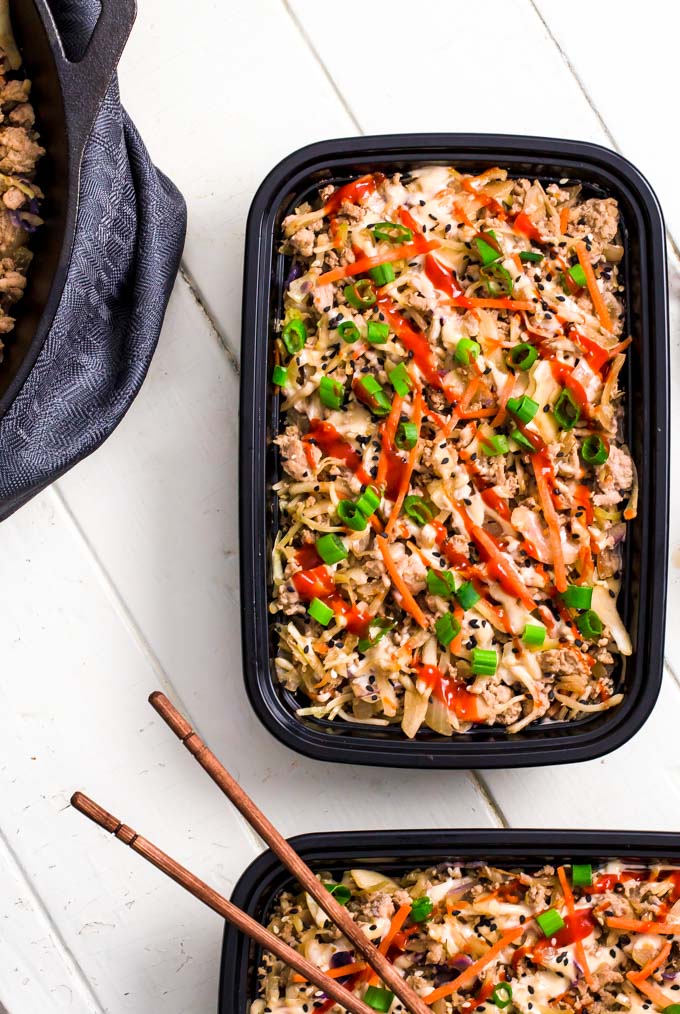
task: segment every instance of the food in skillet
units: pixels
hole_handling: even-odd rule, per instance
[[[33,108],[29,100],[31,84],[22,71],[21,58],[12,33],[7,0],[0,0],[0,362],[4,345],[1,336],[11,332],[15,322],[9,311],[22,296],[26,285],[26,275],[32,256],[28,246],[29,235],[43,223],[39,213],[39,202],[43,195],[35,180],[36,166],[44,151],[38,142]]]
[[[321,192],[318,210],[305,203],[284,221],[284,252],[294,255],[284,294],[284,318],[275,339],[274,383],[280,390],[285,427],[277,439],[285,476],[277,485],[281,521],[273,552],[274,589],[270,609],[278,621],[277,675],[286,687],[310,699],[298,714],[384,726],[398,723],[409,738],[424,726],[446,737],[484,723],[515,733],[538,720],[572,720],[613,707],[623,699],[615,679],[621,655],[631,654],[631,642],[615,606],[621,579],[621,544],[637,503],[635,468],[622,438],[623,412],[618,380],[630,339],[624,338],[618,210],[614,199],[584,198],[578,184],[516,180],[497,167],[471,178],[449,167],[428,167],[386,178],[376,173]]]
[[[436,1014],[479,1011],[489,1014],[557,1014],[576,1011],[680,1014],[680,870],[667,867],[629,868],[619,861],[597,868],[584,864],[530,871],[498,869],[481,863],[466,867],[446,864],[395,879],[371,870],[349,870],[337,885],[330,876],[322,877],[370,938],[393,963]],[[397,1014],[403,1007],[379,982],[309,895],[282,894],[268,927],[325,972],[344,983],[376,1011]],[[250,1006],[250,1014],[338,1013],[339,1007],[267,953],[259,970],[258,997]]]

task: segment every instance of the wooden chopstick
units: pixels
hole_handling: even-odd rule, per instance
[[[347,910],[336,901],[289,843],[271,823],[194,731],[190,725],[163,693],[156,691],[150,695],[149,702],[199,763],[302,886],[315,900],[350,941],[383,982],[399,999],[410,1014],[431,1014],[431,1010],[404,980],[394,966],[367,938],[358,924],[352,919]]]
[[[210,908],[264,948],[275,955],[352,1014],[376,1014],[373,1010],[339,983],[328,976],[291,947],[245,913],[188,870],[128,826],[124,824],[82,793],[76,791],[70,801],[74,808],[120,840]]]

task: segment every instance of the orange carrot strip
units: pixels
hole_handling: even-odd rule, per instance
[[[654,932],[662,934],[676,935],[680,935],[680,924],[676,923],[672,923],[658,922],[650,920],[637,920],[624,917],[618,917],[612,916],[607,919],[607,925],[617,929],[633,932]]]
[[[558,516],[555,508],[544,472],[537,460],[538,455],[532,455],[532,463],[544,517],[548,526],[549,539],[553,556],[553,563],[555,574],[555,584],[559,592],[564,592],[567,587],[566,567],[563,554]]]
[[[410,451],[406,466],[403,470],[398,494],[385,529],[387,535],[391,536],[392,531],[400,512],[410,484],[411,476],[420,452],[420,428],[422,417],[422,395],[419,387],[415,394],[413,402],[412,421],[418,429],[418,437],[414,446]]]
[[[569,221],[569,207],[564,207],[560,213],[560,231],[562,235],[565,235],[568,227]]]
[[[627,978],[634,984],[637,989],[651,999],[654,1004],[662,1010],[669,1005],[669,998],[660,990],[653,986],[648,981],[638,981],[631,978],[635,973],[627,973]]]
[[[468,420],[480,418],[489,418],[497,412],[494,406],[490,407],[461,412],[459,410],[457,413],[458,418]]]
[[[586,277],[587,286],[597,315],[602,327],[611,332],[613,327],[612,322],[601,292],[598,286],[596,277],[584,243],[580,240],[575,243],[574,247],[579,261]]]
[[[657,955],[652,959],[638,971],[629,973],[629,977],[632,982],[637,983],[646,979],[659,967],[664,963],[671,950],[672,944],[670,941],[666,941],[659,951]]]
[[[516,378],[511,372],[507,378],[500,392],[499,399],[499,406],[497,414],[491,425],[494,427],[501,425],[505,419],[507,402],[512,394]]]
[[[336,968],[325,970],[324,974],[329,978],[333,979],[356,973],[362,971],[367,967],[364,962],[347,964]],[[304,976],[297,973],[293,975],[293,981],[297,983],[304,983],[308,981]]]
[[[533,311],[535,307],[534,303],[529,301],[515,300],[507,298],[486,298],[464,297],[467,301],[467,305],[474,307],[494,309],[504,309],[516,311]],[[450,303],[453,305],[458,305],[456,297],[451,300],[442,300],[443,303]]]
[[[481,958],[474,962],[455,979],[451,982],[445,984],[424,997],[425,1004],[431,1005],[441,998],[448,997],[458,992],[476,978],[481,970],[509,944],[524,934],[529,923],[515,927],[504,932],[499,940],[487,950]]]
[[[411,258],[431,251],[440,247],[440,242],[436,240],[432,240],[425,242],[420,242],[416,244],[406,244],[396,247],[388,253],[372,257],[365,256],[357,259],[354,263],[345,265],[331,270],[319,276],[315,284],[316,286],[328,284],[344,278],[362,274],[380,265],[400,260],[407,260]]]
[[[567,908],[568,914],[573,917],[575,913],[575,907],[573,894],[567,879],[564,867],[560,866],[557,871],[565,902]],[[587,961],[583,941],[579,939],[574,942],[574,951],[576,959],[583,970],[586,982],[589,986],[593,984],[593,977]]]
[[[410,614],[422,628],[427,628],[427,620],[404,581],[390,553],[387,538],[379,537],[377,541],[384,563],[392,582],[400,595],[402,608]]]
[[[376,484],[380,487],[385,483],[386,479],[389,457],[389,452],[392,448],[399,420],[401,409],[403,402],[403,396],[396,394],[392,403],[391,410],[382,428],[382,441],[381,456],[378,464],[378,468],[376,478]]]
[[[412,906],[409,902],[400,906],[392,919],[388,930],[381,942],[378,949],[381,954],[387,955],[389,949],[404,923],[410,914]],[[377,974],[372,971],[368,981],[369,985],[376,985],[380,980]]]

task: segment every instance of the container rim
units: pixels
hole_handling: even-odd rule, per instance
[[[241,540],[242,642],[246,691],[256,714],[270,732],[286,746],[313,759],[380,766],[450,768],[525,766],[576,762],[600,757],[627,742],[647,720],[658,695],[662,679],[668,542],[669,381],[666,258],[663,217],[657,199],[648,181],[628,159],[596,143],[516,135],[427,133],[343,138],[312,143],[283,158],[267,175],[254,196],[247,222],[243,317],[243,347],[254,353],[242,356],[240,468],[241,491],[249,490],[249,499],[241,498]],[[475,158],[533,167],[561,165],[569,175],[590,172],[624,195],[636,212],[636,225],[641,231],[638,269],[643,312],[635,326],[640,340],[648,342],[651,362],[645,400],[644,457],[654,491],[641,491],[640,524],[644,526],[638,563],[639,606],[637,650],[628,664],[633,675],[623,702],[598,723],[561,732],[546,725],[517,740],[493,729],[483,740],[469,735],[456,738],[402,740],[372,737],[344,725],[326,732],[305,723],[287,707],[270,674],[268,646],[263,643],[261,609],[267,610],[259,589],[267,567],[263,528],[256,520],[267,423],[261,381],[263,331],[267,331],[271,282],[266,269],[272,250],[272,231],[277,209],[290,200],[298,183],[316,171],[348,172],[359,163],[402,162],[432,160],[468,161]]]
[[[531,864],[552,859],[587,861],[591,859],[664,860],[680,861],[680,835],[672,832],[585,830],[480,829],[470,828],[306,833],[288,839],[295,849],[314,869],[345,865],[356,860],[407,867],[459,859],[508,857]],[[219,1014],[247,1014],[252,968],[250,944],[230,925],[226,923],[221,956],[219,998]],[[283,882],[294,879],[268,849],[253,860],[236,883],[231,898],[232,902],[257,919],[261,919],[270,896],[283,888]]]

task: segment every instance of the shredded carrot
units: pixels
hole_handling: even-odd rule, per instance
[[[518,253],[512,254],[512,259],[518,272],[522,273],[524,269],[523,264]]]
[[[458,217],[463,221],[466,226],[476,229],[476,226],[470,219],[462,205],[458,202],[453,202],[453,210]]]
[[[347,964],[336,968],[325,970],[324,973],[327,977],[333,979],[353,974],[357,972],[362,971],[367,967],[364,962]],[[298,973],[293,975],[293,982],[300,983],[304,983],[308,981],[306,978]]]
[[[410,914],[412,907],[409,902],[400,906],[395,914],[392,918],[388,931],[382,939],[378,949],[382,955],[386,956],[392,943]],[[375,985],[380,981],[378,975],[373,971],[368,979],[369,985]]]
[[[386,533],[390,536],[399,515],[411,481],[411,476],[420,452],[420,428],[422,417],[422,394],[419,387],[415,394],[413,402],[412,421],[418,430],[418,437],[414,446],[410,451],[406,466],[403,470],[398,494],[385,529]]]
[[[568,915],[573,917],[575,913],[575,907],[573,894],[567,879],[566,873],[564,867],[560,866],[557,870],[559,880],[567,909]],[[587,961],[583,941],[579,939],[574,942],[574,951],[576,959],[583,970],[586,983],[591,987],[593,983],[593,977]]]
[[[598,286],[596,277],[587,251],[583,241],[577,241],[574,246],[579,261],[586,277],[587,286],[597,315],[601,325],[606,330],[611,332],[613,328],[612,322],[601,292]]]
[[[397,247],[387,253],[372,257],[364,256],[357,259],[352,263],[331,270],[319,276],[316,281],[315,286],[329,284],[341,279],[365,273],[372,269],[381,265],[399,260],[407,260],[424,253],[429,252],[440,247],[441,243],[435,239],[424,242],[404,244]]]
[[[613,916],[607,919],[607,925],[613,928],[620,929],[631,932],[653,932],[664,934],[680,935],[680,924],[674,923],[657,922],[652,920],[637,920],[624,917],[619,917]]]
[[[505,420],[507,403],[512,394],[516,378],[511,372],[504,383],[499,395],[499,405],[497,414],[491,425],[494,427],[500,426]]]
[[[385,484],[389,459],[389,452],[391,451],[399,421],[403,400],[403,396],[396,394],[395,395],[390,412],[382,428],[382,441],[381,456],[379,461],[376,479],[376,483],[380,488]]]
[[[555,573],[555,584],[559,592],[564,592],[567,587],[566,565],[564,559],[558,518],[545,475],[540,464],[536,460],[538,455],[532,455],[532,463],[544,517],[548,526],[549,538],[553,556],[553,565]]]
[[[565,235],[568,227],[569,221],[569,207],[564,207],[560,213],[560,231],[562,235]]]
[[[385,566],[391,579],[401,598],[400,604],[416,621],[423,628],[427,628],[427,620],[404,581],[389,551],[387,537],[379,537],[377,541]]]
[[[671,941],[666,941],[659,951],[657,955],[643,966],[639,971],[627,973],[632,982],[637,983],[646,979],[658,968],[662,965],[670,953],[672,945]]]
[[[640,981],[630,978],[636,973],[628,973],[627,977],[639,991],[645,994],[658,1007],[662,1010],[669,1005],[669,998],[659,989],[653,986],[647,981]]]
[[[477,308],[502,309],[517,311],[534,311],[535,307],[534,303],[529,301],[515,300],[508,298],[490,298],[462,297],[466,299],[467,305]],[[450,300],[442,300],[443,303],[450,303],[453,305],[459,305],[456,297]]]
[[[425,1004],[431,1005],[441,998],[448,997],[458,992],[476,978],[481,970],[508,945],[523,935],[530,923],[525,923],[524,925],[515,927],[504,932],[498,941],[488,949],[483,956],[474,962],[455,979],[451,982],[445,984],[424,997]]]

